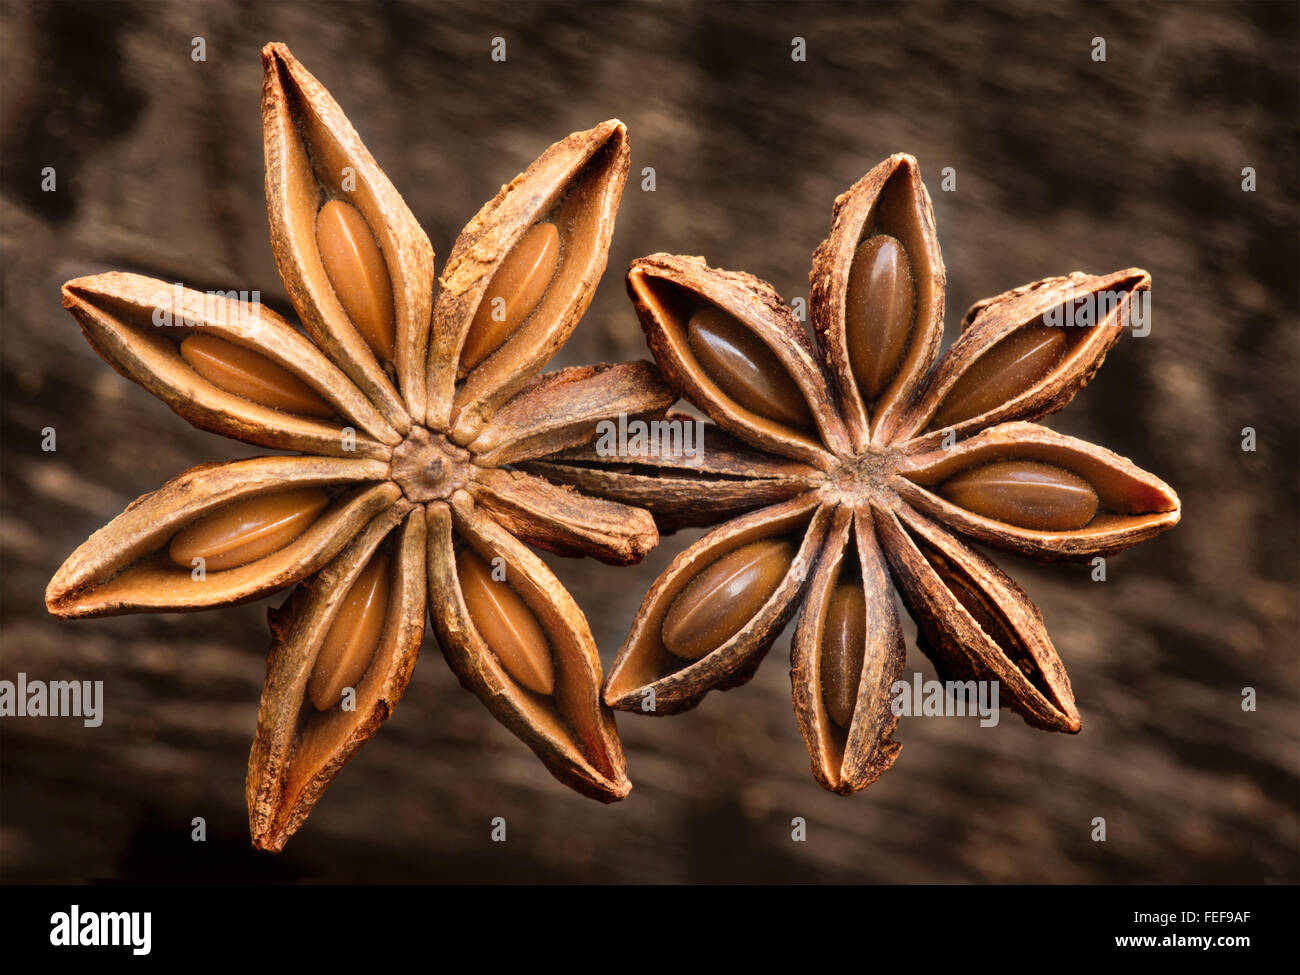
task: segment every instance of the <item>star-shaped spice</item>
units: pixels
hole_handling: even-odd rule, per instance
[[[626,284],[658,365],[673,387],[717,424],[704,427],[702,452],[647,441],[635,455],[616,458],[586,446],[532,465],[531,470],[655,512],[661,531],[723,522],[678,556],[652,586],[606,681],[604,699],[615,708],[664,715],[696,706],[707,692],[746,683],[789,620],[800,613],[791,649],[794,707],[819,783],[843,795],[870,784],[895,762],[893,687],[904,666],[904,643],[895,605],[896,589],[917,624],[919,645],[945,680],[999,682],[1001,700],[1040,728],[1076,733],[1081,726],[1068,678],[1036,608],[1014,582],[964,538],[1045,562],[1116,553],[1177,523],[1180,502],[1165,483],[1101,447],[1025,422],[1062,408],[1090,379],[1149,291],[1150,275],[1139,269],[1047,279],[978,303],[965,315],[961,335],[941,357],[945,278],[929,197],[913,157],[899,154],[887,159],[836,200],[831,234],[814,255],[810,298],[815,344],[770,285],[749,275],[712,269],[699,258],[658,254],[633,262]]]
[[[109,273],[67,282],[63,300],[96,350],[122,374],[146,387],[195,426],[253,444],[300,453],[198,466],[138,500],[68,557],[46,590],[50,612],[67,617],[202,609],[255,599],[296,584],[285,603],[269,613],[273,638],[246,787],[251,831],[256,846],[277,851],[300,825],[333,777],[391,714],[411,676],[429,614],[448,662],[462,682],[566,784],[601,801],[621,800],[631,789],[612,714],[600,699],[601,665],[586,619],[556,577],[524,543],[620,565],[637,561],[658,541],[647,512],[588,496],[508,466],[592,439],[605,416],[660,414],[674,399],[647,363],[574,368],[538,375],[584,314],[603,269],[630,157],[625,128],[615,120],[557,142],[479,212],[455,244],[434,303],[434,253],[423,231],[332,98],[282,44],[265,48],[263,114],[268,210],[276,263],[305,333],[263,306],[131,274]]]

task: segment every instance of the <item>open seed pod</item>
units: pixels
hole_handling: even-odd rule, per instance
[[[196,427],[262,446],[338,456],[384,458],[400,437],[343,372],[287,322],[266,307],[174,286],[140,275],[112,272],[68,281],[63,287],[64,305],[78,321],[89,343],[120,373],[146,388]],[[349,423],[364,431],[348,441],[343,430]]]
[[[805,605],[793,640],[791,674],[795,713],[809,753],[814,776],[825,789],[846,795],[866,787],[892,766],[902,747],[891,738],[899,719],[892,709],[892,686],[903,675],[905,648],[886,564],[876,540],[870,510],[842,507],[836,509],[823,554],[809,582]]]
[[[188,611],[252,600],[303,578],[332,558],[362,526],[401,495],[395,486],[383,482],[386,472],[381,462],[308,457],[271,457],[195,467],[132,503],[122,514],[92,536],[67,559],[46,588],[46,602],[51,612],[64,617],[99,616],[141,611]]]
[[[680,412],[668,412],[659,428],[652,422],[643,438],[631,437],[622,451],[598,438],[596,443],[551,454],[544,459],[525,463],[522,468],[554,482],[570,485],[586,493],[651,511],[661,535],[684,528],[712,525],[723,519],[772,505],[809,491],[817,482],[815,467],[755,451],[712,424]]]
[[[448,504],[428,505],[429,588],[448,608],[432,615],[445,657],[463,685],[481,699],[498,720],[529,745],[556,778],[585,795],[607,802],[623,799],[631,789],[612,714],[599,700],[601,669],[598,653],[584,617],[565,589],[540,560],[476,507],[469,494],[459,491]]]
[[[708,690],[727,690],[747,682],[797,608],[807,577],[820,553],[830,520],[830,509],[818,506],[815,496],[804,495],[733,520],[708,534],[678,555],[648,593],[605,683],[604,698],[614,708],[661,715],[676,713],[697,706]]]
[[[951,447],[915,454],[894,481],[895,490],[917,510],[972,538],[1038,561],[1081,559],[1118,552],[1165,530],[1179,520],[1179,498],[1167,484],[1105,448],[1056,433],[1040,425],[1016,422],[997,425]]]
[[[925,640],[919,644],[931,656],[944,679],[1000,682],[1002,703],[1022,715],[1029,724],[1047,730],[1075,733],[1082,727],[1067,673],[1043,627],[1041,614],[1020,588],[993,563],[902,504],[894,511],[874,509],[877,530],[894,573],[904,580],[904,601]]]
[[[875,167],[835,201],[830,234],[814,254],[809,305],[825,358],[839,391],[845,421],[857,449],[864,449],[873,434],[877,443],[887,442],[896,414],[908,404],[917,386],[936,356],[942,339],[946,276],[938,242],[931,202],[914,157],[897,153]]]
[[[658,254],[632,262],[627,275],[627,289],[660,368],[671,385],[724,429],[769,452],[825,469],[835,466],[832,452],[847,448],[847,434],[837,414],[814,348],[788,307],[769,284],[749,275],[710,268],[702,259]]]
[[[425,370],[434,277],[434,254],[426,235],[328,91],[299,63],[282,43],[264,47],[263,115],[267,205],[276,265],[306,331],[402,433],[425,411]],[[391,369],[401,392],[394,385],[385,369]]]
[[[397,503],[380,515],[316,576],[298,586],[280,608],[268,612],[273,638],[246,785],[252,843],[260,849],[279,851],[304,820],[331,780],[391,715],[410,678],[424,634],[426,531],[423,509]]]
[[[898,440],[912,439],[937,446],[947,428],[960,437],[1005,419],[1033,419],[1061,409],[1095,374],[1129,322],[1131,307],[1139,294],[1150,289],[1150,275],[1141,269],[1131,268],[1101,276],[1078,273],[1048,280],[978,303],[967,315],[961,336],[949,349],[895,432]]]
[[[525,386],[563,344],[587,309],[604,268],[630,157],[626,129],[619,120],[610,120],[554,144],[480,210],[460,235],[444,269],[433,318],[433,348],[429,360],[428,425],[449,429],[454,443],[469,444],[500,406]]]

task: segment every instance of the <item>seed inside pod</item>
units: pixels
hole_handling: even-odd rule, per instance
[[[850,726],[855,708],[864,660],[866,633],[866,612],[864,591],[861,583],[839,583],[830,596],[822,634],[820,666],[823,697],[828,714],[836,725],[846,729]]]
[[[550,695],[554,690],[554,670],[549,643],[534,613],[507,582],[494,580],[490,564],[468,547],[461,547],[456,556],[458,576],[465,604],[474,627],[511,677],[524,687],[539,694]]]
[[[1018,330],[1000,341],[971,365],[947,393],[937,409],[931,422],[931,428],[938,429],[956,424],[991,410],[1043,380],[1061,360],[1066,350],[1067,340],[1064,329],[1040,323]]]
[[[783,539],[766,539],[750,543],[724,555],[699,572],[678,594],[668,609],[662,624],[663,646],[677,657],[690,660],[700,659],[736,635],[774,593],[787,572],[797,552],[794,543]]]
[[[317,217],[316,231],[317,245],[328,278],[350,320],[379,360],[392,360],[395,348],[395,318],[394,297],[389,273],[381,250],[363,216],[357,208],[342,200],[332,198],[322,206]]]
[[[687,336],[690,349],[706,374],[729,396],[745,409],[771,420],[805,431],[813,427],[813,418],[806,400],[786,369],[767,345],[733,316],[713,306],[696,311],[688,321]]]
[[[298,415],[326,418],[334,416],[334,409],[313,390],[286,369],[251,349],[205,334],[195,334],[184,339],[180,346],[180,355],[198,374],[220,389],[263,406]]]
[[[1048,689],[1041,671],[1017,634],[987,596],[970,585],[965,576],[938,550],[918,540],[918,546],[943,584],[969,614],[984,633],[1013,664],[1041,691]]]
[[[903,245],[891,235],[879,234],[864,241],[858,246],[849,272],[845,309],[847,346],[853,373],[864,399],[872,399],[879,395],[896,373],[910,339],[915,315],[915,287],[911,265]]]
[[[373,556],[355,579],[325,637],[309,679],[308,696],[313,706],[320,711],[329,710],[340,703],[344,688],[355,687],[364,675],[382,636],[386,619],[390,580],[388,554],[381,552]]]
[[[194,558],[203,557],[207,571],[218,571],[244,565],[282,549],[309,528],[329,503],[329,496],[320,488],[307,488],[246,498],[226,505],[200,518],[177,533],[171,540],[168,554],[177,565],[190,568]]]
[[[1098,496],[1088,481],[1073,472],[1048,463],[1012,460],[992,462],[961,472],[940,485],[937,492],[951,503],[982,516],[1026,529],[1044,531],[1068,531],[1084,527],[1093,519],[1098,507]]]
[[[481,301],[465,340],[461,357],[461,366],[466,369],[473,368],[503,344],[531,314],[543,298],[558,269],[560,256],[560,242],[558,228],[553,223],[544,221],[536,224],[527,231],[498,268]]]

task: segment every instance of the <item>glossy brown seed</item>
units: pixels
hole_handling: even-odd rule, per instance
[[[307,488],[250,497],[226,505],[200,518],[176,534],[169,545],[170,558],[177,564],[190,569],[195,558],[204,558],[206,571],[218,571],[243,565],[278,551],[298,537],[314,522],[329,503],[329,496],[320,488]]]
[[[786,369],[767,345],[733,316],[716,307],[698,310],[688,321],[687,334],[690,349],[704,371],[720,389],[747,410],[774,421],[799,429],[812,429],[813,421],[807,402]]]
[[[1054,465],[1035,461],[997,461],[961,472],[939,486],[938,493],[951,503],[981,516],[1030,530],[1051,531],[1067,531],[1082,528],[1092,520],[1098,508],[1098,496],[1088,481],[1072,472]]]
[[[674,655],[689,660],[700,659],[730,639],[744,627],[776,590],[788,570],[797,550],[793,543],[780,539],[766,539],[747,544],[721,557],[699,572],[680,592],[669,607],[662,624],[663,645]]]
[[[395,315],[393,291],[387,266],[380,248],[360,211],[345,201],[333,199],[326,202],[318,214],[316,228],[317,244],[327,276],[350,320],[379,360],[390,360],[394,357],[395,337]]]
[[[322,712],[340,704],[344,688],[356,687],[366,671],[383,634],[390,587],[389,556],[382,552],[373,556],[354,581],[325,637],[309,678],[308,695],[313,706]]]
[[[881,393],[895,374],[909,342],[915,315],[915,285],[908,255],[900,242],[889,235],[879,234],[862,242],[857,249],[849,273],[845,309],[847,346],[853,373],[863,397],[871,400]]]
[[[257,352],[211,335],[195,334],[184,339],[180,346],[180,355],[199,375],[224,391],[270,408],[298,415],[327,418],[334,415],[334,409],[309,387],[286,369]]]
[[[1050,374],[1066,352],[1067,338],[1063,329],[1040,323],[1019,330],[1000,341],[971,365],[948,392],[934,414],[930,427],[937,429],[956,424],[989,411],[1026,391]]]
[[[512,678],[527,689],[543,695],[551,695],[554,690],[554,669],[549,643],[534,613],[506,581],[493,580],[490,564],[469,547],[461,547],[456,556],[458,575],[465,604],[475,629]]]
[[[828,714],[836,725],[846,729],[850,726],[855,708],[864,660],[866,633],[866,612],[864,592],[861,583],[841,583],[836,586],[830,597],[822,633],[821,648],[821,678],[823,697]]]
[[[461,366],[466,369],[472,368],[501,346],[531,314],[543,298],[558,269],[560,257],[560,242],[558,228],[552,222],[541,222],[530,228],[499,266],[480,303],[466,338],[461,356]]]

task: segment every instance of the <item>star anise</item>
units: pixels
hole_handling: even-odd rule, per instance
[[[109,273],[67,282],[63,300],[96,350],[119,372],[150,390],[195,426],[261,446],[302,453],[198,466],[138,500],[72,554],[47,587],[49,611],[64,617],[204,609],[258,598],[296,584],[284,605],[268,613],[273,637],[246,788],[253,844],[277,851],[300,825],[333,777],[392,713],[410,677],[424,635],[426,603],[445,656],[459,679],[565,783],[604,802],[622,799],[631,789],[612,714],[600,699],[601,665],[586,619],[556,577],[520,540],[566,555],[590,555],[614,565],[638,561],[658,540],[647,512],[585,495],[506,466],[585,442],[603,417],[660,413],[673,399],[647,362],[538,373],[582,318],[603,268],[630,156],[625,127],[612,120],[558,142],[484,206],[455,243],[434,305],[434,253],[423,231],[330,95],[281,44],[266,47],[263,115],[268,211],[276,263],[306,334],[259,303],[197,292],[138,275]]]
[[[1046,279],[975,304],[962,322],[962,333],[941,358],[945,278],[929,197],[914,159],[900,153],[880,164],[836,200],[830,235],[814,254],[810,301],[815,344],[768,282],[708,267],[702,259],[659,254],[632,262],[626,283],[656,361],[673,387],[717,424],[704,427],[701,452],[646,441],[638,456],[612,458],[588,446],[536,464],[530,469],[655,512],[661,531],[724,522],[679,554],[652,586],[606,681],[604,699],[615,708],[662,715],[696,706],[707,692],[746,683],[789,620],[801,609],[792,644],[793,705],[820,784],[843,795],[870,784],[896,761],[894,686],[904,666],[904,642],[895,606],[896,588],[917,625],[919,645],[945,680],[999,682],[1001,700],[1038,728],[1076,733],[1081,725],[1068,678],[1036,608],[1008,575],[958,536],[1044,562],[1111,554],[1167,529],[1179,520],[1179,500],[1166,484],[1105,449],[1025,421],[1059,410],[1088,382],[1149,293],[1150,275],[1139,269]]]

